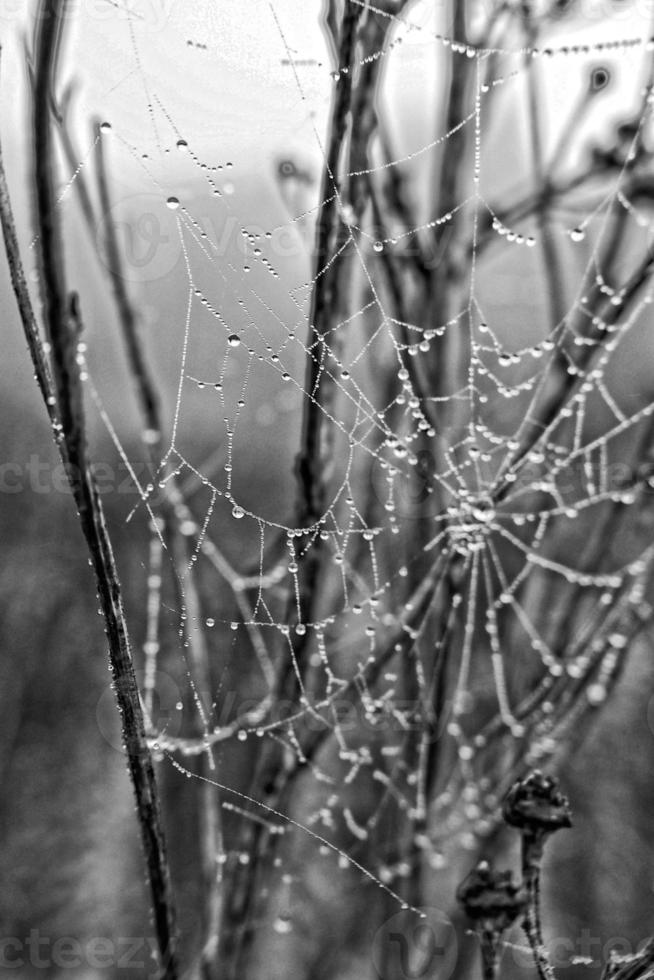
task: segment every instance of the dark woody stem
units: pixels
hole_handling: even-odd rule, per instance
[[[540,869],[546,835],[543,831],[525,831],[522,836],[522,872],[527,901],[522,924],[534,957],[534,962],[541,980],[555,980],[555,974],[543,941],[540,908]]]
[[[483,980],[496,980],[499,962],[498,947],[498,943],[499,937],[496,931],[486,928],[480,931],[480,936],[482,963]]]

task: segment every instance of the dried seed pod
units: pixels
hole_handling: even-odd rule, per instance
[[[543,836],[552,833],[561,828],[568,828],[572,826],[570,805],[565,795],[560,791],[558,780],[544,774],[538,770],[534,770],[525,777],[517,781],[506,796],[503,806],[503,816],[506,823],[534,836]]]
[[[457,898],[468,916],[473,921],[479,938],[484,980],[496,980],[499,962],[502,935],[525,910],[527,902],[525,894],[521,887],[513,884],[511,871],[494,871],[486,862],[482,862],[470,873],[457,889]]]
[[[549,835],[561,828],[572,826],[570,806],[564,794],[560,791],[558,781],[535,769],[525,777],[516,781],[506,796],[503,806],[503,817],[508,824],[521,830],[522,842],[522,873],[527,900],[523,924],[541,980],[555,980],[555,975],[543,941],[540,912],[540,866],[545,842]]]
[[[487,862],[482,862],[466,877],[457,890],[457,898],[470,919],[479,924],[485,929],[500,933],[506,930],[521,914],[525,908],[526,898],[522,888],[513,882],[511,870],[497,871],[491,868]]]

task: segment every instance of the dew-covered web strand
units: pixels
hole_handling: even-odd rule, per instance
[[[62,205],[70,195],[70,191],[74,188],[78,179],[92,159],[102,133],[100,130],[94,138],[84,156],[76,165],[74,170],[60,191],[56,200],[56,205],[59,210]],[[29,246],[30,251],[34,250],[39,240],[40,235],[36,234],[31,240]]]
[[[615,179],[613,188],[606,196],[600,207],[603,212],[601,223],[585,268],[582,274],[577,293],[563,321],[553,329],[557,336],[556,349],[560,343],[574,312],[583,310],[583,296],[594,269],[600,269],[600,250],[603,239],[609,235],[611,207],[617,200],[621,185],[627,173],[627,159]],[[555,364],[555,356],[553,352],[544,370],[526,412],[524,421],[513,438],[519,443],[532,420],[532,412],[535,408],[549,375]],[[640,133],[652,111],[652,95],[648,93],[644,111],[639,120],[637,131],[632,140],[632,147],[636,144]],[[560,419],[557,415],[533,442],[530,448],[534,450],[552,434],[560,423]],[[515,460],[508,457],[498,476],[499,481],[506,470],[510,472]],[[651,301],[651,288],[642,302],[647,303]],[[608,401],[611,408],[616,404],[610,395]],[[575,240],[582,241],[585,236],[580,233]],[[603,361],[604,366],[609,359],[605,354]],[[577,414],[583,418],[583,413],[580,409]],[[635,323],[635,316],[631,316],[630,321]],[[601,374],[594,381],[601,381]],[[625,332],[621,330],[619,337]]]
[[[182,234],[182,225],[178,225],[180,240],[185,259],[189,281],[195,295],[200,297],[205,308],[220,321],[228,332],[230,328],[195,284],[190,266],[187,248]],[[356,404],[355,398],[364,399],[368,406],[367,412],[371,422],[379,427],[379,421],[375,416],[374,410],[363,392],[354,381],[355,394],[353,397],[348,388],[343,387],[339,380],[328,368],[324,371],[330,379],[349,400]],[[191,229],[192,238],[208,260],[212,262],[216,267],[218,274],[228,290],[233,290],[231,278],[212,257],[207,246],[198,240],[195,234]],[[274,367],[282,376],[282,380],[287,380],[288,376],[284,372],[278,356],[273,354],[264,358],[267,363]],[[252,296],[261,303],[267,313],[276,319],[281,324],[282,322],[275,312],[257,294],[256,290],[251,289]],[[250,317],[250,325],[255,331],[261,341],[265,343],[265,338],[254,317]],[[187,220],[191,222],[191,228],[195,227],[195,222],[187,210],[182,208],[182,221]],[[235,347],[241,343],[240,335],[229,333],[228,339]],[[341,421],[326,413],[330,423],[342,429]],[[315,359],[317,355],[308,347],[302,345],[304,353],[309,357]],[[181,388],[178,394],[179,401],[175,413],[175,422],[177,423],[181,401]],[[291,297],[297,306],[303,319],[307,318],[296,298]],[[291,379],[296,387],[302,390],[300,385],[295,379]],[[230,264],[228,271],[236,273],[236,269]],[[289,340],[296,338],[292,331],[289,335]],[[333,352],[329,352],[339,364],[338,358]],[[351,244],[349,240],[341,247],[344,248]],[[333,329],[337,330],[340,324],[336,324]],[[313,396],[309,393],[308,397],[313,401]],[[205,382],[197,382],[203,386]],[[243,307],[247,313],[247,308]],[[318,275],[322,274],[321,270]]]
[[[332,707],[342,689],[363,703],[376,683],[393,697],[392,683],[378,676],[363,684],[361,668],[342,664],[349,633],[359,640],[359,666],[367,654],[384,661],[388,633],[412,640],[411,650],[425,637],[427,612],[407,626],[402,608],[404,584],[422,560],[453,548],[464,582],[456,609],[463,632],[455,694],[465,705],[480,658],[488,659],[502,731],[521,737],[520,710],[509,700],[504,636],[508,619],[540,658],[545,682],[560,680],[563,669],[526,601],[535,572],[629,605],[624,595],[634,572],[628,560],[609,570],[580,571],[548,549],[551,527],[615,500],[608,473],[609,447],[650,416],[653,406],[626,412],[605,377],[610,360],[650,300],[650,289],[626,318],[616,314],[613,346],[597,344],[597,358],[584,364],[562,407],[574,424],[574,435],[550,461],[562,419],[561,413],[540,431],[523,458],[524,441],[561,353],[572,362],[588,282],[601,275],[602,245],[610,231],[610,213],[617,201],[635,223],[638,215],[624,193],[629,174],[625,163],[608,190],[568,231],[568,240],[579,252],[591,243],[569,311],[539,342],[505,351],[500,327],[478,296],[483,248],[539,247],[527,221],[510,228],[501,224],[501,210],[481,182],[487,103],[499,96],[504,81],[521,76],[511,59],[563,57],[562,51],[485,49],[436,34],[444,52],[473,64],[475,82],[465,111],[456,126],[412,150],[373,166],[330,178],[380,177],[420,161],[462,133],[472,142],[465,189],[452,208],[438,217],[379,237],[363,222],[353,223],[333,254],[303,282],[284,282],[266,253],[266,243],[242,229],[249,254],[242,261],[269,274],[271,297],[239,262],[224,259],[194,212],[196,205],[170,183],[164,165],[168,136],[210,189],[222,214],[239,219],[238,205],[222,184],[229,164],[204,159],[151,79],[145,83],[134,23],[129,32],[160,160],[150,161],[113,126],[111,137],[134,159],[170,211],[179,240],[188,290],[170,440],[157,475],[165,482],[167,465],[189,490],[181,492],[192,543],[189,576],[207,561],[229,586],[240,620],[204,614],[194,628],[244,627],[251,637],[269,693],[272,688],[271,649],[290,659],[301,692],[297,709],[285,719],[288,728],[315,712],[345,750],[350,742]],[[272,380],[318,408],[326,425],[347,439],[341,474],[319,525],[296,529],[285,514],[261,516],[239,499],[233,472],[248,396],[257,396],[253,370],[262,363]],[[470,252],[465,295],[453,317],[426,330],[420,324],[394,318],[378,286],[378,255],[458,220],[467,224]],[[327,696],[309,691],[294,655],[294,633],[283,619],[280,593],[291,594],[299,612],[297,558],[312,546],[317,534],[325,534],[329,568],[339,587],[324,618],[296,626],[315,635]],[[394,555],[390,535],[409,528],[412,517],[401,512],[401,499],[414,474],[413,450],[419,431],[444,443],[442,468],[429,474],[430,491],[438,491],[446,505],[430,515],[431,525],[415,555]],[[317,338],[308,321],[308,302],[317,282],[342,258],[355,265],[364,283],[359,307]],[[224,472],[215,475],[211,461],[192,463],[183,443],[187,385],[195,385],[221,405]],[[415,388],[406,360],[430,354],[439,336],[467,336],[467,355],[454,391],[435,395]],[[255,525],[259,542],[257,561],[246,570],[218,549],[220,509],[227,502],[227,518]],[[247,716],[216,730],[203,718],[204,738],[217,741],[256,731],[276,738],[281,725],[269,717],[270,693]],[[391,390],[384,404],[355,368],[373,361],[375,344],[382,341],[396,364],[400,395]],[[367,465],[381,468],[386,498],[381,519],[369,525],[358,495],[357,474]],[[287,368],[296,354],[323,366],[337,399],[327,408]],[[204,375],[188,366],[198,338],[193,321],[197,313],[216,323],[215,366]],[[616,422],[584,444],[589,397],[598,392]],[[510,436],[484,406],[496,402],[500,410],[527,395],[528,405]],[[563,496],[556,475],[581,462],[587,477],[571,500]],[[292,69],[303,111],[311,106],[275,7],[269,7]],[[340,353],[339,334],[356,331],[359,322],[373,325],[348,363]],[[464,731],[466,716],[450,732],[459,742],[461,763],[472,765],[478,745]],[[450,409],[458,424],[454,434],[419,425]],[[169,738],[164,731],[160,743],[170,751],[194,751],[203,740]],[[629,52],[644,42],[627,39],[576,53]],[[367,5],[402,30],[433,32]],[[149,489],[141,485],[132,466],[140,503],[153,518]],[[229,322],[213,294],[214,287],[238,310]],[[496,77],[483,77],[490,54],[505,56]],[[425,814],[423,759],[416,792],[416,811]],[[397,58],[402,46],[395,39],[371,58]],[[534,463],[551,478],[548,488],[542,472],[523,476],[540,451],[546,459]],[[159,628],[153,609],[148,615],[148,650]],[[361,825],[350,812],[345,821],[355,840],[361,837]],[[288,734],[290,750],[300,759],[307,746]],[[324,164],[323,136],[312,122],[315,145]],[[505,369],[527,367],[528,375],[506,380]],[[320,201],[294,218],[316,215],[326,202]],[[348,207],[339,191],[333,197],[346,220]],[[649,121],[650,105],[643,106],[638,127]],[[290,321],[280,312],[282,301],[294,310]],[[114,431],[112,437],[125,462],[129,458]],[[416,682],[423,698],[428,681],[421,674]],[[279,559],[274,543],[286,540],[286,550]],[[208,499],[185,499],[199,487]],[[273,327],[282,334],[279,343],[269,339]],[[227,392],[228,374],[239,390]],[[159,561],[155,548],[149,562],[154,569]],[[483,221],[490,219],[490,247]],[[213,285],[203,285],[207,268]],[[156,662],[146,659],[150,677]],[[651,560],[646,546],[639,557]]]
[[[162,562],[164,554],[168,555],[168,548],[162,534],[163,524],[153,510],[148,497],[150,487],[143,488],[108,416],[97,388],[89,374],[85,359],[82,354],[79,359],[96,408],[147,510],[151,535],[149,559],[146,639],[144,644],[145,664],[144,701],[148,723],[152,729],[152,705],[159,647],[159,608]],[[179,589],[181,603],[179,635],[181,639],[186,631],[187,639],[182,645],[182,656],[185,662],[187,678],[204,732],[203,741],[211,770],[215,767],[208,740],[209,730],[208,719],[198,692],[192,669],[186,661],[185,650],[189,647],[193,649],[198,640],[185,630],[189,599],[192,598],[195,606],[195,592],[193,588],[187,598],[185,583],[198,552],[202,546],[215,501],[215,493],[198,536],[195,552],[187,566],[186,573],[171,561]],[[186,513],[179,522],[178,532],[186,538],[185,523],[189,523]],[[184,508],[179,503],[176,510]]]
[[[350,233],[348,240],[353,246],[359,263],[364,274],[375,304],[379,311],[384,326],[390,323],[388,315],[384,309],[374,281],[365,261],[362,251],[357,241],[356,236]],[[346,206],[341,195],[335,174],[330,171],[326,152],[321,136],[312,121],[313,134],[329,179],[332,185],[341,215],[345,213]],[[302,103],[306,101],[306,96],[295,65],[295,61],[273,3],[269,2],[269,6],[287,56],[292,66],[294,77]],[[321,336],[320,341],[324,344],[324,340]]]
[[[365,393],[351,377],[348,372],[342,371],[340,377],[327,368],[323,371],[335,385],[341,394],[360,412],[362,408],[362,399],[365,405],[364,418],[372,426],[389,437],[391,433],[386,429]],[[205,308],[222,323],[226,331],[230,329],[220,315],[202,295],[195,285],[191,270],[189,256],[180,225],[180,239],[185,258],[189,281],[193,293],[202,297]],[[338,418],[328,412],[323,405],[318,405],[328,421],[347,435],[351,435]],[[282,380],[288,380],[275,354],[264,356],[263,360],[280,374]],[[364,443],[363,439],[354,443],[365,452],[374,458],[378,458],[374,450]],[[318,404],[312,393],[305,393],[297,379],[290,379],[295,387],[304,393],[314,404]],[[226,288],[230,288],[230,280],[224,271],[217,266],[218,274],[225,284]],[[239,346],[243,341],[235,334],[229,334],[228,341],[234,346]],[[265,340],[264,334],[253,318],[251,325],[261,340]],[[345,373],[349,376],[354,389],[354,393],[342,384]],[[177,394],[179,399],[175,412],[175,420],[177,424],[181,402],[181,386]],[[437,473],[433,476],[437,481],[442,482],[445,489],[451,489],[443,476]],[[302,345],[306,357],[317,358],[311,348]],[[206,257],[215,264],[214,260],[202,245],[200,246]],[[266,305],[262,304],[274,318],[279,319]],[[197,383],[203,387],[207,384],[203,381]],[[253,297],[257,298],[257,292],[252,290]],[[329,346],[325,345],[327,350],[331,353]],[[183,379],[180,375],[180,386]],[[250,357],[253,351],[249,350]]]
[[[193,773],[166,752],[167,757],[174,768],[188,778],[192,778],[207,783],[256,807],[307,835],[322,846],[327,848],[350,866],[358,871],[372,883],[384,891],[405,910],[413,912],[420,918],[426,918],[426,914],[422,911],[407,903],[385,883],[377,878],[354,858],[330,841],[295,819],[242,792],[211,778]]]

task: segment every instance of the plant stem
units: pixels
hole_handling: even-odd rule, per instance
[[[495,980],[499,963],[499,960],[496,935],[490,930],[485,930],[481,933],[480,940],[480,946],[482,961],[482,971],[484,980]]]
[[[66,2],[42,0],[37,13],[38,31],[35,48],[34,124],[36,197],[43,284],[44,315],[52,350],[52,368],[64,449],[62,456],[93,566],[108,638],[110,662],[117,700],[122,719],[123,737],[136,798],[142,840],[146,857],[162,971],[165,980],[175,980],[178,976],[175,917],[158,792],[151,755],[146,738],[138,688],[135,676],[119,580],[99,494],[87,459],[81,378],[77,361],[77,341],[82,325],[76,298],[67,296],[61,232],[57,218],[53,179],[55,169],[51,109],[58,54],[66,11]],[[25,326],[28,336],[31,329],[29,321]]]
[[[314,269],[317,278],[311,301],[309,346],[313,348],[318,341],[318,353],[308,356],[305,391],[310,394],[304,416],[301,449],[297,463],[297,473],[300,486],[300,526],[311,526],[322,517],[325,488],[321,470],[323,464],[321,440],[325,391],[328,386],[328,377],[325,371],[326,346],[322,338],[332,325],[332,304],[334,300],[334,272],[319,275],[333,255],[336,235],[341,226],[340,203],[339,163],[346,136],[351,107],[357,28],[362,11],[358,6],[347,5],[341,27],[338,72],[320,198],[322,202],[317,219]]]
[[[214,765],[208,745],[200,760],[200,773],[205,779],[198,788],[198,843],[201,860],[202,897],[201,902],[202,937],[199,957],[203,980],[213,980],[217,975],[217,961],[223,901],[222,888],[222,867],[219,862],[223,849],[221,810],[218,793],[210,778]],[[153,436],[146,442],[152,474],[158,466],[157,453],[163,439],[163,425],[160,408],[161,400],[142,345],[138,330],[138,320],[125,283],[122,259],[113,222],[105,220],[104,249],[130,371],[134,380],[143,427]],[[190,562],[192,549],[189,538],[180,532],[180,523],[193,517],[186,506],[177,475],[173,473],[170,479],[165,481],[165,499],[160,509],[163,520],[170,533],[172,556],[179,602],[187,614],[186,622],[199,623],[203,622],[201,601],[196,581],[196,570]],[[199,696],[209,697],[211,678],[209,653],[203,630],[186,627],[186,640],[190,654],[193,682]],[[101,210],[105,219],[112,211],[104,149],[100,141],[98,163],[98,187]],[[206,720],[203,716],[197,718],[196,731],[199,738],[205,740],[208,735]]]
[[[535,965],[541,980],[556,980],[543,940],[540,909],[540,863],[542,858],[543,840],[525,831],[522,838],[522,872],[527,901],[524,918],[522,924],[533,954]]]

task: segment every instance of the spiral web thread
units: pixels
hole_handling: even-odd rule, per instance
[[[186,311],[179,335],[178,384],[168,433],[143,423],[142,441],[152,458],[152,478],[139,482],[135,448],[117,433],[81,346],[88,390],[138,490],[139,503],[131,515],[146,513],[152,530],[148,556],[143,701],[151,716],[151,743],[165,765],[222,788],[222,808],[241,821],[315,836],[317,847],[362,870],[404,902],[403,881],[420,860],[440,868],[453,842],[474,850],[493,830],[503,790],[526,765],[552,761],[586,716],[606,702],[636,636],[650,620],[652,444],[654,400],[625,398],[612,364],[643,332],[650,302],[651,45],[645,38],[545,47],[509,7],[507,24],[479,27],[479,44],[434,31],[411,16],[414,7],[347,1],[359,37],[347,65],[301,64],[274,4],[252,4],[270,23],[270,58],[288,60],[304,120],[313,118],[305,72],[329,73],[333,90],[349,74],[356,92],[368,68],[402,59],[407,35],[419,32],[466,78],[456,118],[410,153],[394,153],[383,127],[371,126],[364,167],[329,169],[328,136],[311,123],[313,151],[325,167],[324,197],[290,219],[299,239],[312,246],[315,222],[332,207],[336,231],[320,264],[305,278],[305,262],[278,264],[268,231],[241,226],[243,264],[225,258],[192,206],[171,182],[171,167],[203,182],[221,217],[240,223],[237,165],[195,152],[194,137],[142,70],[139,20],[128,17],[131,59],[142,80],[141,124],[155,135],[157,153],[145,154],[113,124],[103,124],[61,195],[63,213],[75,207],[74,189],[93,171],[99,141],[111,145],[112,167],[135,160],[151,191],[172,214],[181,250]],[[611,147],[582,145],[576,166],[557,168],[538,159],[521,166],[523,191],[495,193],[497,161],[487,148],[502,100],[530,101],[530,82],[544,64],[576,63],[589,88],[571,111],[568,136],[573,143],[581,108],[604,98],[605,62],[638,64],[638,115],[625,121]],[[240,461],[267,431],[283,445],[286,419],[299,419],[312,406],[318,416],[319,510],[286,499],[276,515],[252,509]],[[316,785],[289,823],[273,799],[224,785],[217,760],[251,741],[280,753],[288,784],[301,771]],[[506,331],[492,286],[493,264],[519,254],[543,281],[541,327],[516,336]],[[432,217],[410,199],[417,164],[442,160],[453,140],[460,149],[455,199]],[[153,710],[162,663],[162,635],[174,616],[178,677],[189,712],[159,728]],[[215,451],[200,457],[186,446],[189,391],[205,400]],[[311,323],[312,295],[337,268],[348,293],[332,296],[333,316],[326,331]],[[187,28],[176,39],[209,60],[222,24],[214,11],[201,41]],[[574,288],[553,298],[552,249],[576,270]],[[211,663],[216,650],[228,650],[221,669],[238,680],[239,703],[227,712],[224,685]],[[449,289],[443,320],[432,318],[428,298],[432,289]],[[174,613],[162,591],[171,568],[180,600]],[[449,276],[423,261],[433,242]],[[385,829],[392,813],[407,829],[392,840]],[[185,551],[170,546],[171,525]],[[235,860],[246,864],[251,855],[237,847]],[[211,354],[206,351],[207,323],[213,328]]]

